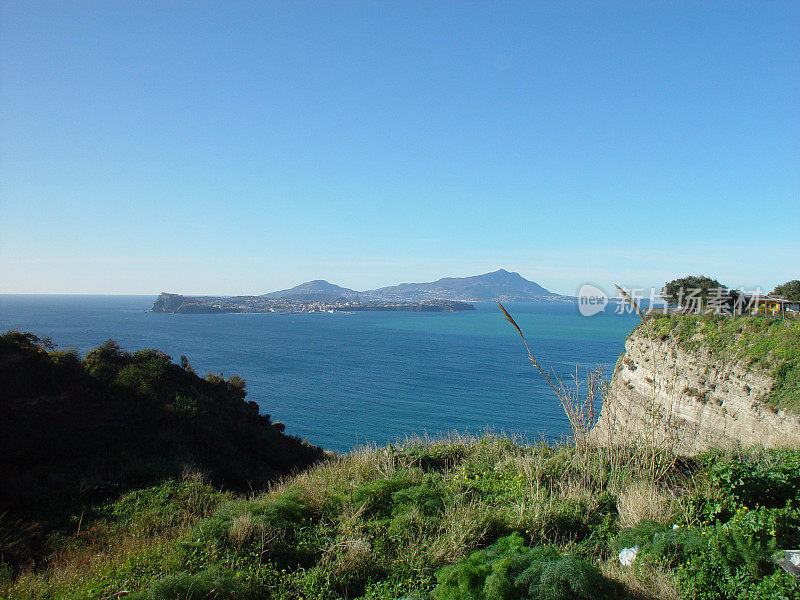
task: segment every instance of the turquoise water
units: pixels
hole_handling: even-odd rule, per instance
[[[199,374],[210,371],[241,375],[247,382],[248,398],[257,402],[265,413],[286,424],[288,431],[323,447],[343,451],[363,443],[385,444],[413,434],[493,429],[534,439],[561,436],[569,427],[556,398],[530,365],[523,346],[512,327],[502,319],[495,303],[478,304],[476,311],[453,313],[358,312],[353,314],[177,315],[147,313],[154,296],[22,296],[0,295],[0,329],[19,328],[50,338],[62,349],[75,349],[83,353],[112,337],[128,350],[154,347],[168,352],[176,361],[184,353]],[[623,348],[625,335],[637,324],[632,315],[603,314],[588,318],[579,315],[575,304],[533,303],[507,306],[525,332],[532,349],[542,364],[564,377],[571,377],[577,364],[583,369],[597,365],[612,367]]]

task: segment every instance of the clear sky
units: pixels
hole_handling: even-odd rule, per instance
[[[730,285],[767,287],[800,276],[800,2],[318,2],[34,1],[0,3],[0,293],[261,293],[318,278],[357,289],[507,268],[558,292],[574,294],[582,282],[657,285],[683,273],[707,273]]]

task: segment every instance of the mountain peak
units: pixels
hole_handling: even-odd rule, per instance
[[[526,279],[516,272],[510,272],[502,268],[492,272],[468,277],[446,277],[430,283],[408,283],[369,291],[363,293],[375,299],[397,300],[445,299],[467,301],[488,301],[492,300],[513,301],[527,301],[545,297],[551,298],[557,296],[536,283]]]
[[[475,276],[476,277],[491,278],[489,279],[510,281],[525,280],[519,273],[515,272],[511,272],[501,268],[501,269],[481,275]]]
[[[283,298],[300,298],[309,299],[313,297],[324,298],[340,298],[357,299],[359,295],[355,290],[344,288],[321,279],[317,279],[302,283],[290,289],[273,292],[268,294],[264,294],[264,297]]]
[[[433,282],[423,283],[408,283],[360,292],[333,284],[321,279],[308,281],[289,289],[263,295],[268,298],[321,299],[344,298],[354,300],[420,301],[437,299],[465,301],[469,302],[497,300],[506,301],[528,301],[540,298],[552,298],[558,296],[534,282],[526,279],[516,272],[511,272],[501,268],[492,272],[466,277],[446,277]]]

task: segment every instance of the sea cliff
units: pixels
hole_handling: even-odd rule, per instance
[[[609,391],[592,435],[601,443],[632,442],[653,442],[670,447],[681,454],[693,454],[712,447],[757,445],[767,447],[800,446],[799,376],[800,370],[800,322],[758,318],[718,318],[698,316],[659,316],[636,328],[627,338],[624,353],[616,364]]]

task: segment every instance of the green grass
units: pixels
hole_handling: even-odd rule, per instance
[[[648,324],[653,334],[659,338],[675,340],[681,348],[689,352],[705,351],[718,360],[739,360],[750,366],[764,370],[775,380],[772,390],[764,400],[776,406],[800,412],[800,320],[762,317],[728,317],[708,315],[654,315],[648,318]],[[636,330],[640,330],[645,326],[641,325]]]
[[[61,540],[50,563],[0,587],[0,596],[14,600],[128,597],[135,600],[272,598],[286,600],[433,598],[751,598],[755,599],[798,598],[795,582],[769,560],[774,550],[800,543],[800,451],[751,451],[739,453],[708,453],[691,462],[681,462],[657,485],[636,467],[635,449],[600,450],[581,455],[574,447],[523,446],[504,438],[490,436],[433,441],[417,440],[386,448],[367,448],[331,460],[283,482],[268,493],[249,495],[221,493],[195,476],[132,492],[93,511],[94,519]],[[621,546],[640,545],[641,553],[633,567],[621,568],[615,557]]]

